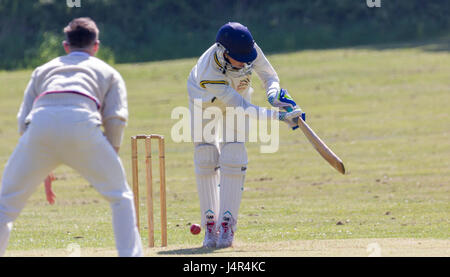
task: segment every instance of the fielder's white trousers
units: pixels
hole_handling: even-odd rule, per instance
[[[112,222],[114,230],[116,245],[119,256],[142,256],[142,250],[141,239],[137,229],[133,201],[133,195],[127,183],[125,172],[120,159],[115,151],[101,131],[98,122],[90,111],[76,107],[66,106],[49,106],[37,108],[34,113],[32,121],[16,147],[7,164],[4,171],[0,193],[0,249],[0,256],[4,252],[11,228],[7,228],[19,215],[25,205],[27,200],[51,171],[61,164],[69,166],[77,171],[94,186],[97,191],[107,199],[112,210]]]

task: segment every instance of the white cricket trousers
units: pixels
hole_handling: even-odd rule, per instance
[[[118,155],[102,133],[98,121],[93,113],[87,110],[73,106],[48,106],[37,108],[33,113],[32,121],[24,134],[20,139],[4,170],[0,194],[0,257],[4,252],[6,248],[13,221],[17,218],[24,207],[27,200],[43,181],[47,175],[59,165],[64,164],[71,167],[80,173],[110,203],[115,240],[119,256],[142,256],[142,247],[140,235],[137,229],[133,201],[133,195],[126,181],[126,175],[120,159]]]

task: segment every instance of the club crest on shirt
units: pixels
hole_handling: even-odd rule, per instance
[[[242,79],[237,87],[237,90],[242,91],[248,88],[250,84],[250,82],[251,82],[249,77]]]

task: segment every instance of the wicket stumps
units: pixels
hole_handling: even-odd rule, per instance
[[[145,140],[146,158],[145,157],[146,169],[147,201],[147,205],[148,227],[149,247],[154,247],[154,231],[153,208],[152,162],[151,147],[151,143],[152,139],[157,139],[159,146],[159,158],[160,180],[161,229],[161,246],[167,246],[167,224],[166,201],[165,153],[164,141],[164,137],[160,135],[152,134],[150,135],[139,135],[131,137],[132,157],[132,174],[133,186],[134,202],[136,214],[137,226],[138,230],[140,230],[139,210],[139,190],[138,171],[138,147],[137,149],[138,140],[142,139]]]

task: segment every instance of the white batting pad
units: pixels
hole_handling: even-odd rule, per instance
[[[201,220],[202,226],[206,227],[206,223],[209,221],[217,222],[217,215],[219,207],[219,174],[218,167],[219,153],[216,145],[210,144],[199,144],[195,146],[194,157],[195,170],[196,176],[198,193],[200,202]]]
[[[248,161],[247,152],[244,143],[226,143],[222,148],[219,160],[220,170],[220,224],[227,221],[232,227],[234,231],[236,228],[236,224],[244,186],[245,177]]]
[[[0,256],[1,258],[4,254],[6,250],[10,234],[13,224],[11,221],[10,223],[4,224],[0,224]]]

